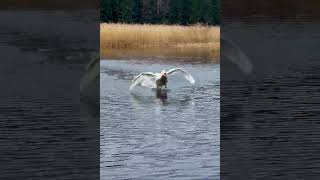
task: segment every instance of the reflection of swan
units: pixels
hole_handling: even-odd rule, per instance
[[[167,91],[161,91],[161,89],[157,89],[156,92],[157,90],[156,94],[156,97],[161,100],[166,101],[164,100],[168,99]]]
[[[247,74],[250,74],[252,71],[253,66],[250,61],[246,54],[232,41],[230,39],[226,39],[226,38],[222,36],[221,39],[221,47],[223,56],[227,57],[231,62],[235,64],[239,67],[241,71]]]
[[[150,94],[146,95],[145,93],[132,93],[130,97],[130,99],[134,107],[134,108],[141,109],[150,108],[161,105],[162,106],[167,106],[169,105],[179,107],[177,106],[184,107],[189,106],[194,104],[192,99],[190,95],[176,96],[174,96],[174,95],[170,97],[170,101],[168,101],[170,90],[165,89],[163,90],[158,90],[154,89],[155,93],[156,94]]]
[[[85,74],[82,77],[80,83],[80,115],[80,119],[84,121],[93,131],[93,133],[96,132],[96,129],[99,128],[100,107],[100,95],[99,84],[100,80],[99,76],[100,72],[100,61],[99,56],[97,57],[95,56],[87,65],[85,70]]]
[[[100,77],[99,78],[100,70],[100,59],[99,57],[95,57],[90,61],[86,67],[86,71],[80,82],[80,95],[81,101],[83,101],[87,103],[89,103],[98,107],[99,107],[100,97],[100,91],[99,87]]]
[[[138,85],[147,87],[152,88],[156,88],[158,89],[162,87],[163,86],[167,87],[166,85],[168,81],[167,78],[169,76],[177,74],[179,72],[183,74],[185,78],[186,79],[192,84],[196,83],[195,82],[194,78],[191,75],[191,74],[184,70],[180,68],[174,68],[167,71],[163,70],[162,69],[161,73],[144,72],[139,74],[139,75],[134,78],[130,87],[130,91],[136,86]]]

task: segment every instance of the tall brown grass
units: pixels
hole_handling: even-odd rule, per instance
[[[189,26],[169,25],[127,24],[120,24],[104,23],[100,25],[100,45],[101,51],[103,55],[108,54],[107,52],[114,50],[142,50],[144,51],[152,49],[164,49],[162,50],[171,49],[176,49],[180,52],[184,49],[188,51],[199,50],[203,51],[204,50],[210,53],[217,54],[220,49],[220,27],[197,25]]]

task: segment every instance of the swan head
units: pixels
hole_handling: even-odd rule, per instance
[[[162,70],[161,73],[162,76],[166,76],[167,74],[165,70]]]

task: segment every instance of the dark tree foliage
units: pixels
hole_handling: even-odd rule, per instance
[[[140,23],[163,24],[177,24],[186,25],[198,23],[214,25],[220,24],[220,0],[101,0],[101,5],[100,14],[101,22],[109,22],[132,23]]]

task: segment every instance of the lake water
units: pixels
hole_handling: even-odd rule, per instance
[[[79,83],[81,75],[84,71],[84,64],[89,61],[90,53],[98,48],[99,31],[93,29],[96,23],[95,17],[99,17],[97,11],[74,11],[70,12],[53,10],[49,11],[28,10],[22,11],[0,11],[0,47],[1,55],[0,78],[1,87],[0,100],[0,158],[2,162],[0,166],[0,179],[97,179],[99,175],[99,131],[98,127],[89,128],[93,124],[99,121],[98,117],[89,119],[80,117],[80,112],[83,113],[84,108],[80,106]]]
[[[227,20],[221,34],[229,35],[249,57],[253,67],[252,73],[248,75],[243,74],[237,67],[224,58],[224,46],[222,45],[221,56],[221,143],[221,178],[226,179],[267,179],[317,179],[319,175],[319,126],[319,79],[320,57],[319,48],[320,36],[318,32],[320,26],[319,22],[296,18],[280,20],[276,19],[248,18],[249,19]]]
[[[100,134],[100,175],[101,179],[215,179],[219,179],[220,166],[220,64],[190,63],[174,61],[167,59],[167,61],[120,60],[102,60],[100,64]],[[182,67],[191,73],[196,81],[194,85],[190,84],[180,76],[169,78],[168,90],[159,95],[149,88],[137,87],[130,95],[129,88],[133,77],[141,72],[149,71],[155,72],[174,67]]]

